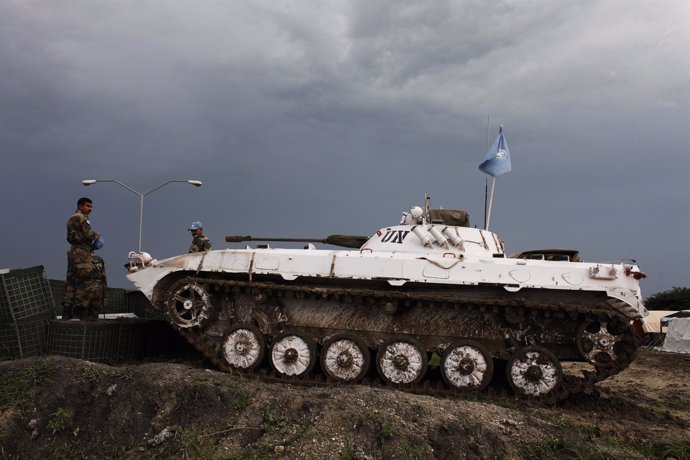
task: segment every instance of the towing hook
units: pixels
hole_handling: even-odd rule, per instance
[[[633,270],[629,268],[625,270],[625,274],[628,276],[632,276],[634,279],[639,280],[645,278],[646,278],[647,275],[643,272],[639,271],[633,271]]]

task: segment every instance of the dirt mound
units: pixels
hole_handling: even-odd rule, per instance
[[[448,398],[409,394],[401,391],[360,386],[310,387],[265,383],[188,364],[150,363],[114,367],[55,356],[0,362],[0,456],[42,458],[307,458],[373,459],[384,458],[593,458],[690,458],[690,358],[680,355],[643,352],[630,368],[599,385],[599,394],[578,396],[551,407],[513,399],[499,399],[478,395]]]

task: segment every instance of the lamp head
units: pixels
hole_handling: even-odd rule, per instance
[[[187,180],[188,183],[195,186],[195,187],[199,187],[203,185],[202,181],[198,180]]]
[[[88,186],[93,184],[97,182],[97,180],[91,179],[86,179],[88,180],[83,180],[82,183],[84,186]]]

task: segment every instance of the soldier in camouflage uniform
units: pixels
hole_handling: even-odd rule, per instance
[[[95,320],[105,303],[107,284],[103,259],[93,254],[94,244],[99,240],[100,234],[92,230],[88,219],[93,207],[92,201],[88,198],[80,198],[77,205],[77,209],[67,222],[67,240],[71,246],[67,254],[68,263],[63,304],[63,319],[72,319],[75,315],[78,319]]]
[[[203,230],[203,224],[198,221],[193,222],[188,230],[192,232],[193,240],[191,244],[188,252],[191,253],[207,251],[211,249],[211,243],[209,239],[204,235]]]

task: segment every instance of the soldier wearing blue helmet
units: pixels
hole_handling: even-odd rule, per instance
[[[207,251],[211,249],[211,243],[209,239],[203,232],[203,224],[198,221],[194,221],[187,230],[192,232],[193,240],[191,244],[188,252],[191,253]]]

